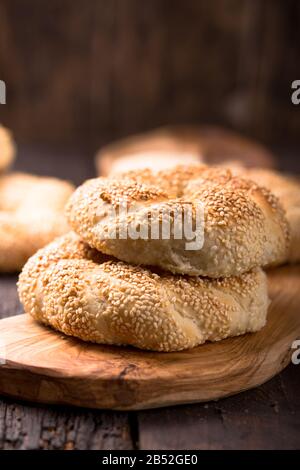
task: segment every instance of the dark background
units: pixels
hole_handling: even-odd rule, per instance
[[[7,83],[7,104],[0,107],[0,120],[14,131],[23,156],[28,155],[27,148],[41,148],[44,164],[35,169],[39,172],[55,171],[48,160],[54,149],[72,149],[71,154],[83,168],[83,177],[92,171],[92,156],[98,147],[117,138],[165,124],[180,123],[219,123],[242,132],[261,141],[274,148],[286,149],[279,152],[283,160],[291,148],[296,160],[300,139],[300,107],[291,103],[291,82],[300,78],[300,0],[38,0],[37,0],[0,0],[0,78]],[[81,159],[89,160],[88,167]],[[24,167],[32,169],[29,162]]]

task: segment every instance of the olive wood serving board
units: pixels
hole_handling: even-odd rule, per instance
[[[300,335],[300,265],[274,269],[268,273],[270,296],[272,300],[269,310],[267,326],[259,332],[200,346],[191,350],[173,353],[158,353],[142,351],[133,348],[104,346],[89,344],[63,335],[38,324],[25,314],[8,318],[0,321],[0,393],[17,398],[38,402],[53,404],[64,404],[94,408],[107,408],[128,410],[152,408],[170,405],[219,399],[257,386],[265,382],[278,373],[289,363],[293,352],[292,344]]]

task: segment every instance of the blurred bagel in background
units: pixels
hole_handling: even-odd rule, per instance
[[[148,168],[154,170],[162,170],[173,167],[179,164],[189,164],[198,163],[217,164],[228,161],[238,161],[247,167],[258,166],[268,168],[276,166],[276,157],[262,145],[232,131],[213,126],[179,125],[164,127],[144,133],[135,135],[112,143],[100,149],[96,156],[96,166],[99,175],[105,176],[115,173],[120,173],[132,170]]]
[[[10,272],[19,271],[30,256],[58,236],[68,231],[68,225],[64,215],[64,206],[75,188],[69,182],[49,177],[41,177],[23,173],[13,173],[0,176],[0,272]]]
[[[0,172],[4,171],[12,162],[14,158],[15,154],[15,145],[13,141],[12,136],[9,130],[4,127],[0,124]]]

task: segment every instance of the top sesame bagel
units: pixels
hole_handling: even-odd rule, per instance
[[[6,169],[11,163],[14,158],[15,154],[15,148],[10,132],[0,124],[0,171],[2,171]]]
[[[19,271],[31,255],[58,236],[68,231],[68,225],[64,213],[64,207],[74,188],[69,182],[49,177],[40,177],[29,174],[19,173],[13,173],[0,176],[0,272],[10,272]]]
[[[175,273],[206,276],[215,278],[241,274],[254,267],[277,264],[285,260],[288,246],[289,234],[288,225],[283,211],[276,197],[267,190],[252,182],[233,176],[229,170],[197,165],[187,167],[183,166],[170,170],[154,173],[149,170],[130,172],[121,177],[97,178],[88,181],[77,189],[70,199],[67,208],[68,219],[71,227],[91,246],[105,253],[127,262],[145,265],[154,265]],[[196,228],[194,241],[201,241],[201,235],[205,235],[203,246],[188,244],[192,238],[183,231],[178,236],[178,219],[174,216],[184,214],[186,206],[190,207],[191,225]],[[170,232],[163,236],[161,230],[165,222],[169,224]],[[161,231],[154,236],[152,229],[156,222]],[[123,211],[125,204],[128,211]]]

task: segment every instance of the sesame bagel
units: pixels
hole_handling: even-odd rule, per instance
[[[102,148],[96,155],[96,164],[99,176],[109,176],[113,174],[132,170],[149,168],[157,171],[173,167],[179,164],[192,164],[196,163],[215,164],[228,161],[239,161],[248,166],[259,166],[270,167],[274,166],[275,156],[260,144],[232,131],[220,127],[204,125],[173,125],[153,130],[116,141]]]
[[[15,146],[12,139],[10,132],[4,127],[0,124],[0,170],[1,172],[7,168],[10,165],[14,158],[15,154]]]
[[[128,345],[155,351],[177,351],[194,347],[207,341],[217,341],[225,338],[259,330],[265,325],[268,305],[266,276],[259,267],[239,277],[232,277],[220,280],[215,280],[177,275],[159,271],[154,272],[142,267],[133,266],[108,257],[91,248],[73,233],[68,233],[37,252],[25,265],[19,279],[18,287],[20,299],[26,312],[38,321],[66,334],[87,341],[103,344]]]
[[[286,212],[286,216],[290,226],[291,238],[289,251],[287,257],[287,261],[294,263],[300,261],[300,184],[298,179],[283,175],[276,171],[272,170],[256,168],[248,169],[241,167],[235,167],[232,171],[236,174],[251,180],[258,184],[267,188],[277,196]]]
[[[289,239],[289,232],[287,220],[278,200],[267,190],[254,183],[232,175],[229,170],[198,165],[193,166],[181,166],[174,169],[155,173],[149,170],[129,172],[119,177],[98,178],[87,181],[74,192],[67,206],[67,214],[70,225],[77,234],[92,247],[100,251],[132,264],[156,266],[174,273],[208,276],[214,278],[239,275],[255,267],[278,264],[286,259]],[[177,236],[178,226],[175,214],[182,216],[187,205],[191,210],[192,225],[196,227],[197,242],[202,238],[203,245],[188,245],[190,239],[185,232]],[[170,224],[169,236],[163,237],[161,229],[157,238],[152,236],[152,225],[156,223],[160,228],[166,223]],[[129,236],[129,229],[134,232],[134,236]],[[128,212],[122,212],[125,205]],[[143,233],[139,237],[136,232]]]
[[[5,272],[19,271],[30,256],[40,248],[44,246],[58,236],[69,230],[64,213],[64,207],[74,188],[70,183],[54,178],[38,177],[34,175],[19,173],[0,176],[0,271]]]

